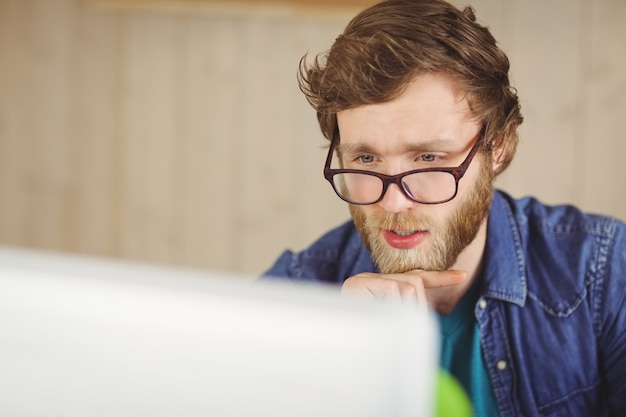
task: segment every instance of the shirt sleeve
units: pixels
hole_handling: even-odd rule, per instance
[[[263,273],[260,279],[294,278],[295,278],[295,274],[291,270],[291,266],[293,263],[294,257],[294,253],[289,250],[285,250],[279,257],[275,262],[267,271]]]
[[[626,227],[623,223],[615,221],[612,235],[613,239],[610,239],[606,253],[606,268],[602,296],[602,302],[597,304],[601,310],[599,311],[600,323],[600,341],[602,348],[601,364],[605,378],[608,405],[612,416],[626,416],[626,410]]]

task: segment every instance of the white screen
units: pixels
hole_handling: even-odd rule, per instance
[[[411,308],[342,299],[334,289],[245,280],[228,274],[199,272],[5,248],[0,248],[0,416],[231,416],[314,417],[351,416],[433,416],[438,344],[434,319]]]

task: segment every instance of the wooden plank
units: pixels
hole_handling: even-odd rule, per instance
[[[498,180],[499,185],[518,196],[532,194],[550,203],[574,202],[579,201],[579,182],[576,175],[582,145],[583,99],[581,88],[583,77],[581,64],[584,58],[580,43],[586,35],[586,29],[582,24],[584,20],[584,0],[561,0],[549,2],[538,0],[518,0],[514,2],[514,9],[508,14],[513,20],[508,24],[513,28],[509,54],[512,64],[512,79],[519,92],[525,121],[520,131],[521,141],[514,164]]]
[[[22,235],[20,240],[29,245],[58,250],[67,250],[70,246],[68,230],[73,227],[69,205],[73,191],[73,163],[72,144],[75,139],[71,134],[72,60],[74,31],[72,8],[70,1],[51,2],[40,0],[24,4],[22,26],[21,47],[25,48],[25,57],[20,94],[24,97],[23,106],[24,116],[21,121],[20,134],[19,168],[17,174],[20,181],[20,198],[23,220],[20,225]]]
[[[581,149],[581,158],[579,159],[580,181],[583,194],[582,202],[588,210],[612,215],[626,220],[626,188],[622,186],[623,172],[623,156],[626,152],[626,138],[623,121],[626,114],[626,50],[623,41],[626,37],[626,3],[620,0],[595,0],[590,2],[587,22],[590,26],[585,59],[585,85],[586,119],[584,132],[585,140]]]
[[[314,114],[297,88],[296,76],[297,62],[306,50],[321,39],[325,50],[331,32],[334,37],[338,28],[334,27],[321,35],[317,25],[311,24],[305,36],[301,25],[290,23],[276,24],[269,22],[235,19],[207,19],[194,17],[190,26],[186,94],[189,101],[186,107],[188,132],[185,183],[182,187],[187,189],[184,199],[186,229],[187,253],[195,248],[192,264],[259,274],[286,247],[296,248],[308,243],[324,229],[312,227],[327,218],[324,211],[334,205],[322,203],[310,182],[325,187],[320,173],[323,153],[318,147],[320,136]],[[347,213],[343,204],[339,204],[343,218]],[[312,151],[321,151],[317,158],[311,158]],[[309,122],[303,125],[303,116]]]
[[[74,93],[73,100],[74,111],[72,136],[76,138],[74,155],[75,159],[76,173],[74,177],[76,192],[71,203],[73,214],[72,249],[76,251],[108,256],[120,256],[119,196],[121,179],[119,175],[120,144],[117,103],[120,92],[118,82],[118,71],[120,66],[118,20],[115,15],[109,15],[81,9],[75,18],[79,34],[76,38]]]
[[[180,138],[184,162],[181,166],[182,173],[177,187],[181,190],[179,220],[184,236],[181,262],[198,267],[233,271],[236,267],[239,252],[238,243],[245,237],[237,226],[237,196],[241,191],[239,137],[243,120],[241,110],[243,90],[241,79],[246,68],[241,61],[242,23],[228,19],[216,19],[209,17],[191,17],[186,21],[184,75],[180,85],[184,92],[183,115],[184,134]]]
[[[22,133],[25,118],[23,86],[25,82],[23,69],[26,56],[23,40],[26,25],[22,23],[26,16],[23,5],[19,0],[0,1],[0,83],[0,243],[18,245],[26,243],[21,232],[22,226],[25,222],[21,196],[20,184],[22,179],[20,170],[21,148],[19,139]]]
[[[233,6],[238,5],[266,5],[281,4],[299,7],[321,6],[328,7],[361,7],[377,2],[374,0],[99,0],[105,3],[110,1],[120,4],[138,4],[147,6],[162,3],[180,4],[181,5],[191,7],[199,5],[226,4]]]
[[[300,250],[331,228],[347,220],[349,216],[346,204],[337,197],[323,177],[322,171],[329,144],[320,131],[315,112],[308,104],[303,94],[299,90],[294,76],[287,87],[293,95],[290,118],[290,137],[294,144],[293,154],[288,157],[295,162],[291,168],[297,180],[293,196],[297,214],[294,221],[292,234],[277,245],[280,250],[287,248],[294,250]],[[323,24],[316,22],[309,22],[298,25],[292,48],[294,57],[284,64],[293,71],[297,71],[297,62],[307,52],[311,60],[316,54],[325,52],[345,26],[345,22],[330,22]]]
[[[123,38],[120,110],[120,138],[123,144],[119,175],[124,179],[121,192],[121,251],[125,256],[135,259],[160,262],[172,262],[171,248],[176,237],[173,221],[173,209],[176,204],[174,186],[178,159],[175,139],[177,135],[177,109],[180,102],[177,82],[181,77],[177,63],[180,62],[179,21],[159,16],[129,15],[123,18],[122,34]]]
[[[242,63],[249,70],[244,73],[241,105],[242,123],[240,150],[236,163],[241,170],[236,207],[239,216],[238,220],[239,230],[246,238],[239,242],[241,256],[237,268],[244,270],[254,269],[255,259],[272,257],[278,250],[276,243],[288,236],[293,223],[294,214],[292,193],[297,185],[297,175],[293,169],[292,139],[288,131],[291,97],[286,81],[295,77],[295,70],[285,65],[285,51],[289,51],[291,33],[289,24],[284,22],[250,21],[245,26],[245,41]]]
[[[252,14],[270,16],[322,16],[327,19],[339,18],[343,19],[347,16],[352,15],[359,10],[378,2],[378,0],[84,0],[87,4],[93,7],[126,11],[133,10],[173,13],[209,13],[247,15]]]

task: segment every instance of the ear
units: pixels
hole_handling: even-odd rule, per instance
[[[497,145],[492,151],[492,164],[494,172],[498,173],[502,167],[507,155],[507,151],[503,140],[499,140]]]

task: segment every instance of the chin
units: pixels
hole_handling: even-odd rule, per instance
[[[449,269],[456,261],[458,254],[451,254],[447,251],[436,248],[431,248],[427,250],[424,248],[408,250],[400,250],[389,247],[386,243],[380,242],[374,242],[370,244],[372,255],[381,273],[385,274],[402,273],[414,270],[439,271],[443,271]]]

